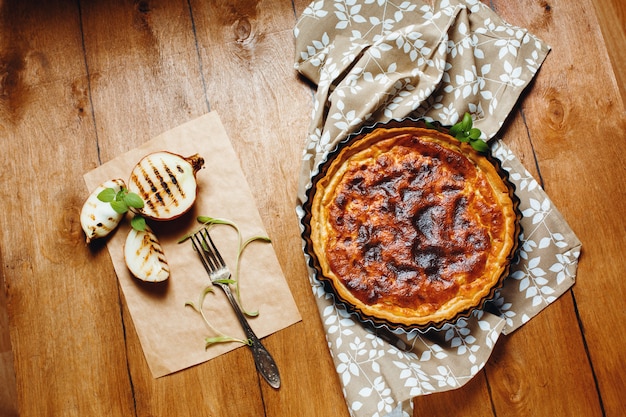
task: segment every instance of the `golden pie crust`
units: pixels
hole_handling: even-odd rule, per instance
[[[501,282],[509,267],[519,234],[519,219],[512,187],[488,157],[438,130],[410,126],[394,128],[378,128],[351,141],[340,149],[314,184],[310,204],[310,242],[321,273],[320,279],[329,281],[339,299],[367,318],[380,322],[411,328],[444,323],[480,305]]]

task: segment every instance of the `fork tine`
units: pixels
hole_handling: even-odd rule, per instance
[[[197,234],[194,234],[191,239],[194,250],[198,253],[204,268],[209,274],[215,269],[208,262],[205,253],[204,249],[202,247],[203,244]]]
[[[205,228],[202,235],[207,248],[206,252],[208,252],[214,265],[218,268],[224,267],[225,263],[219,251],[213,241],[207,229]]]
[[[216,264],[215,258],[209,245],[210,237],[206,228],[202,228],[198,233],[202,239],[201,243],[201,247],[204,255],[211,267],[213,271],[217,270],[219,266]]]
[[[206,268],[208,266],[210,270],[214,271],[226,266],[226,265],[219,251],[213,241],[207,229],[203,228],[193,236],[192,241],[195,249],[200,252],[202,258]]]

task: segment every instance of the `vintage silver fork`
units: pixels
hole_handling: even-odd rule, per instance
[[[255,364],[257,370],[269,384],[274,388],[280,388],[280,376],[276,363],[270,354],[253,331],[240,307],[232,293],[229,285],[224,281],[231,278],[230,271],[212,240],[207,229],[203,228],[192,236],[191,240],[194,248],[199,255],[203,265],[209,276],[213,284],[218,286],[223,290],[232,306],[241,325],[249,341],[249,346],[252,352]]]

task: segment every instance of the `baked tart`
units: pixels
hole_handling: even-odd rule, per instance
[[[466,315],[492,297],[506,275],[518,241],[519,221],[518,201],[506,174],[495,159],[478,152],[444,132],[413,123],[405,124],[397,127],[380,126],[350,138],[328,157],[314,177],[305,206],[305,242],[319,279],[328,285],[338,299],[362,319],[396,328],[433,328]]]

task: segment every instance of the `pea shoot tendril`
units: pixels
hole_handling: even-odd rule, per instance
[[[226,225],[232,227],[237,233],[237,237],[238,249],[236,259],[236,265],[231,279],[221,281],[229,285],[233,285],[235,289],[235,294],[237,301],[241,307],[244,314],[250,317],[255,317],[259,315],[259,311],[248,311],[243,306],[239,281],[241,257],[244,251],[254,241],[271,242],[269,237],[257,235],[244,240],[241,231],[236,223],[228,219],[216,218],[205,216],[198,216],[197,221],[205,227],[211,227],[217,225]],[[213,292],[213,285],[211,284],[203,288],[197,303],[189,301],[184,304],[200,314],[207,327],[217,336],[205,337],[205,349],[214,343],[236,342],[249,345],[252,341],[232,337],[224,334],[212,325],[203,310],[203,306],[207,295]],[[193,236],[193,232],[181,238],[178,243],[184,242]]]

